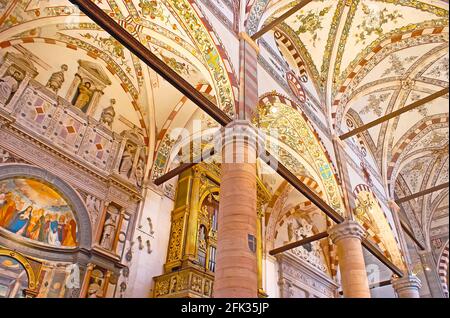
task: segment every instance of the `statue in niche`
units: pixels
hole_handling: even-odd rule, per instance
[[[58,92],[62,85],[65,79],[64,77],[64,73],[69,70],[68,69],[68,65],[65,64],[61,65],[61,70],[52,74],[48,81],[46,85],[46,87],[51,89],[54,93],[58,93]]]
[[[202,223],[199,228],[199,247],[204,250],[206,250],[207,243],[206,242],[206,228]]]
[[[74,102],[74,106],[83,111],[83,112],[87,112],[87,108],[89,104],[93,95],[93,89],[91,89],[91,84],[90,82],[86,82],[84,83],[80,83],[75,101]]]
[[[103,228],[103,232],[100,244],[104,249],[110,250],[112,249],[115,237],[117,220],[118,215],[110,212],[108,212]]]
[[[96,198],[96,197],[91,195],[87,195],[86,202],[86,206],[90,216],[91,216],[91,220],[92,224],[95,224],[98,217],[100,211],[100,207],[101,203],[100,199]]]
[[[110,102],[110,106],[103,109],[102,114],[101,112],[100,122],[104,124],[110,128],[111,129],[112,128],[112,124],[114,120],[116,113],[114,109],[114,105],[116,104],[116,100],[115,99],[111,99]]]
[[[68,295],[69,298],[75,298],[79,294],[80,284],[80,270],[78,264],[75,263],[68,266],[66,270],[68,273],[65,284],[66,290],[69,292]]]
[[[293,222],[289,222],[287,225],[287,232],[288,238],[288,242],[292,242],[295,239],[294,226]]]
[[[136,145],[132,144],[133,143],[128,142],[125,147],[125,149],[123,153],[120,165],[119,170],[120,175],[124,176],[129,179],[132,170],[134,157],[136,152]]]
[[[7,75],[0,79],[0,103],[5,104],[6,104],[17,90],[19,86],[19,84],[23,78],[23,76],[19,71],[15,70],[12,75]]]
[[[137,186],[142,187],[143,183],[144,176],[145,172],[145,168],[144,159],[141,157],[139,157],[135,172],[136,182]]]
[[[177,276],[173,276],[170,281],[170,293],[172,293],[176,292],[177,284]]]

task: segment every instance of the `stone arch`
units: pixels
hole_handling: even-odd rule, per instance
[[[273,106],[282,107],[291,117],[295,118],[294,129],[301,130],[301,139],[307,145],[305,152],[301,153],[297,151],[297,155],[301,157],[313,166],[313,170],[312,175],[318,176],[316,182],[322,190],[322,198],[341,214],[344,214],[344,206],[341,195],[342,191],[336,179],[334,171],[336,171],[330,157],[323,144],[317,132],[303,113],[298,105],[291,100],[277,93],[264,94],[260,99],[259,109],[260,111],[260,118],[264,123],[262,124],[263,128],[270,128],[271,123],[276,122],[277,118],[269,118],[268,123],[265,117],[268,113],[264,111]],[[328,238],[330,262],[330,270],[333,277],[337,274],[337,260],[336,251],[333,245]],[[288,138],[291,140],[284,140],[283,144],[295,150],[295,143],[298,143],[298,139],[292,138]],[[327,222],[327,228],[332,227],[332,221],[324,215]],[[275,208],[275,202],[271,208]]]
[[[90,250],[92,243],[92,234],[90,217],[82,199],[76,191],[68,184],[60,178],[41,168],[25,164],[12,163],[0,166],[0,179],[13,178],[18,176],[23,177],[28,177],[39,181],[53,189],[57,190],[72,208],[74,213],[78,228],[78,246],[74,248],[60,250],[62,249],[30,243],[24,244],[20,239],[8,237],[0,236],[0,244],[22,253],[41,258],[46,258],[60,260],[64,259],[67,260],[67,254],[73,254],[85,250]]]
[[[449,242],[448,240],[442,251],[438,261],[437,270],[441,281],[441,285],[446,296],[448,297],[449,293],[448,289],[449,275],[448,271],[449,265]]]
[[[0,248],[0,256],[6,256],[12,258],[21,264],[25,270],[27,274],[28,282],[28,289],[31,290],[36,290],[38,287],[39,272],[36,273],[34,268],[26,258],[20,254],[12,250],[4,248]]]
[[[285,47],[289,52],[292,58],[295,62],[295,65],[299,72],[300,78],[302,82],[307,82],[308,80],[307,66],[303,60],[301,55],[296,47],[286,35],[277,29],[274,34],[276,44],[281,55],[285,58],[287,63],[287,57],[284,55],[281,47]]]
[[[298,105],[291,100],[277,93],[269,93],[260,98],[259,108],[260,116],[259,122],[263,130],[265,129],[278,128],[273,125],[283,114],[291,116],[293,120],[290,124],[297,133],[297,136],[291,136],[282,142],[294,150],[299,140],[295,138],[301,138],[305,147],[306,153],[298,153],[298,155],[304,157],[306,161],[310,162],[315,169],[314,175],[318,173],[320,180],[315,180],[320,183],[325,191],[325,199],[330,205],[333,208],[344,215],[344,206],[341,195],[342,191],[336,179],[335,169],[330,156],[323,144],[317,132],[311,124]],[[268,114],[267,110],[274,106],[279,106],[281,115],[272,115]]]
[[[367,233],[372,240],[380,249],[382,253],[396,265],[401,268],[404,267],[404,259],[402,258],[402,254],[399,248],[399,244],[398,240],[394,235],[394,230],[386,214],[381,205],[380,201],[370,187],[365,184],[360,184],[355,187],[353,194],[357,200],[361,199],[364,194],[370,195],[370,199],[374,200],[376,205],[375,209],[378,210],[378,214],[371,216],[370,220],[364,219],[359,219],[356,217]],[[374,227],[385,231],[380,233],[374,230]],[[357,215],[357,211],[358,207],[355,210],[355,215]]]

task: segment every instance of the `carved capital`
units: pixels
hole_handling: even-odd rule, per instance
[[[343,239],[350,238],[356,238],[360,240],[364,237],[365,231],[357,221],[347,220],[335,226],[328,231],[331,239],[335,244],[339,241]]]
[[[234,120],[225,127],[221,129],[215,137],[215,145],[221,145],[224,150],[228,144],[233,143],[240,145],[245,144],[255,149],[264,149],[264,137],[262,133],[256,128],[252,125],[250,121],[244,120]]]
[[[422,286],[420,279],[415,275],[413,274],[409,274],[411,275],[405,275],[405,276],[401,278],[397,278],[392,281],[392,285],[394,289],[397,293],[399,293],[405,290],[415,290],[419,291],[419,290]]]

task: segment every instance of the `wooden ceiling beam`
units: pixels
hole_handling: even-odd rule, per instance
[[[336,223],[340,223],[344,221],[344,217],[342,216],[336,211],[331,207],[319,196],[305,184],[298,179],[292,172],[281,163],[272,155],[268,151],[260,155],[261,159],[266,163],[270,162],[276,164],[276,171],[292,186],[318,207],[322,211]]]
[[[385,265],[394,273],[398,276],[401,277],[404,275],[401,269],[396,266],[393,262],[386,257],[377,246],[366,238],[365,237],[362,241],[362,245],[374,256]]]
[[[449,187],[449,182],[446,182],[446,183],[438,185],[428,189],[409,195],[395,200],[396,203],[399,204],[412,200],[416,198],[421,197],[434,192],[444,189]]]
[[[424,250],[426,250],[425,246],[419,241],[417,239],[413,233],[413,231],[401,220],[400,219],[401,226],[405,233],[406,234],[408,235],[419,248],[419,249]]]
[[[198,91],[188,82],[154,54],[137,39],[122,27],[112,18],[99,7],[92,0],[69,0],[74,4],[85,14],[92,20],[129,50],[132,53],[171,84],[181,93],[198,106],[216,121],[223,126],[227,125],[232,119],[199,91]]]
[[[311,2],[313,1],[311,0],[304,0],[299,3],[280,16],[261,28],[260,30],[255,33],[251,36],[252,40],[256,40],[269,31],[273,29],[305,6]]]
[[[215,154],[215,151],[214,146],[213,148],[209,148],[204,151],[197,157],[189,163],[183,163],[179,165],[179,166],[168,172],[162,176],[154,180],[154,184],[158,186],[178,175],[189,169],[193,167],[199,163],[206,160],[211,157]]]
[[[443,96],[449,93],[449,87],[446,88],[432,94],[409,105],[392,112],[377,119],[342,135],[339,138],[342,140],[344,140],[369,129],[373,127],[389,120],[404,113],[428,103],[433,100]]]
[[[269,251],[269,254],[273,256],[274,255],[281,253],[294,248],[305,245],[312,242],[325,238],[329,236],[329,235],[326,231],[314,235],[310,237],[294,242],[290,243],[278,248],[272,249],[274,250]]]

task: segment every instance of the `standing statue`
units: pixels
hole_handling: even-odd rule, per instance
[[[90,215],[92,224],[96,224],[97,219],[100,211],[101,202],[100,199],[96,198],[96,197],[91,195],[87,195],[86,201],[86,205],[89,215]]]
[[[19,84],[19,83],[22,79],[22,76],[20,72],[16,71],[15,71],[11,77],[11,75],[7,75],[4,77],[0,79],[0,104],[6,104],[9,100],[12,95],[17,91]]]
[[[103,233],[100,244],[102,247],[111,251],[115,236],[116,228],[117,215],[113,214],[109,214],[109,218],[105,221],[103,229]]]
[[[124,150],[121,161],[119,169],[119,173],[127,178],[129,178],[133,165],[134,155],[136,151],[136,147],[135,145],[131,143],[127,143]]]
[[[140,157],[137,164],[135,172],[136,182],[137,186],[142,187],[145,171],[145,167],[143,158],[141,157]]]
[[[68,71],[68,67],[66,64],[62,64],[64,65],[61,65],[61,70],[52,74],[48,81],[46,85],[46,87],[51,89],[54,93],[58,93],[58,92],[62,85],[65,79],[64,76],[64,72]]]
[[[112,128],[112,124],[114,120],[116,114],[114,108],[116,101],[115,99],[111,99],[110,102],[110,106],[103,109],[102,114],[101,112],[100,122],[107,125],[110,128]]]
[[[73,105],[84,112],[88,111],[87,110],[87,107],[91,99],[93,94],[93,90],[91,88],[91,83],[89,82],[84,82],[86,83],[81,83],[78,88],[78,95]]]

